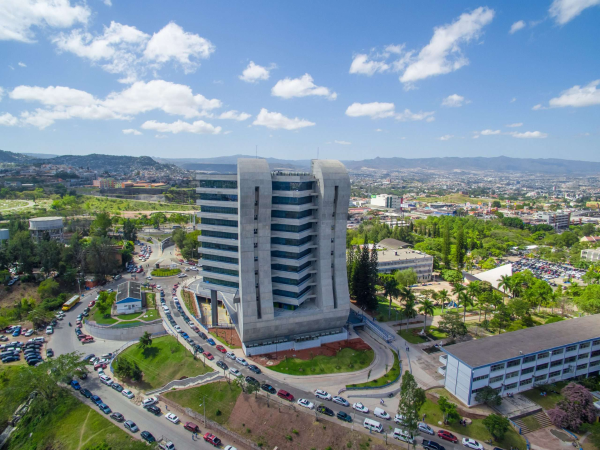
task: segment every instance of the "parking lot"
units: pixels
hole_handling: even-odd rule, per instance
[[[512,267],[513,273],[520,272],[527,270],[531,271],[536,278],[545,280],[552,286],[557,286],[557,281],[561,285],[564,279],[571,279],[575,281],[580,281],[582,276],[587,272],[569,265],[553,263],[543,260],[535,258],[522,258],[512,263]]]

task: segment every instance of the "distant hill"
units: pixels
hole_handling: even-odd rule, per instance
[[[195,168],[194,165],[201,164],[232,165],[236,165],[239,158],[255,158],[255,155],[243,155],[239,154],[235,155],[207,158],[153,158],[158,161],[173,164],[188,170],[211,170],[209,169]],[[310,160],[286,160],[274,158],[263,158],[266,159],[272,169],[279,168],[306,168],[310,167]]]
[[[42,159],[50,159],[56,157],[60,155],[52,154],[36,153],[32,153],[20,152],[20,154],[28,156],[33,158]]]
[[[0,163],[15,163],[19,164],[31,162],[32,158],[24,154],[19,153],[15,153],[8,151],[0,150]]]
[[[128,172],[132,170],[155,168],[162,165],[150,157],[146,156],[137,157],[129,156],[108,155],[96,154],[89,155],[65,155],[52,158],[50,162],[53,164],[63,164],[78,167],[88,168],[100,172],[107,171],[112,173],[121,172]]]

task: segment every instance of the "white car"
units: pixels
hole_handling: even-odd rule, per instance
[[[330,394],[323,390],[317,389],[315,392],[315,396],[320,399],[329,400],[333,399],[332,398],[332,396]]]
[[[145,407],[158,403],[158,399],[155,397],[149,397],[142,401],[142,406]]]
[[[227,357],[233,360],[236,360],[236,356],[234,352],[231,351],[226,353],[226,357]]]
[[[112,293],[113,291],[112,287],[111,289],[109,289],[105,292],[109,293]]]
[[[399,414],[396,414],[394,418],[394,422],[398,424],[404,425],[405,423],[404,416]]]
[[[345,406],[350,406],[349,402],[345,399],[342,397],[338,396],[334,396],[332,399],[333,402],[340,405]]]
[[[477,441],[470,438],[463,438],[462,440],[462,444],[466,447],[475,450],[484,450],[484,449],[483,445],[478,442]]]
[[[48,326],[46,329],[46,334],[49,335],[53,334],[53,328],[52,326]]]
[[[175,325],[174,329],[179,333],[183,332],[182,331],[181,327],[177,325]]]
[[[369,413],[369,408],[368,408],[361,403],[359,402],[353,404],[352,407],[354,409],[357,411],[365,413]]]
[[[161,285],[157,285],[156,287],[157,289],[161,289]]]
[[[230,445],[228,445],[223,449],[226,450],[236,450],[238,449]]]
[[[301,406],[312,410],[313,408],[314,410],[314,404],[306,399],[300,398],[299,400],[298,398],[297,404]]]
[[[176,415],[172,413],[167,413],[164,417],[171,422],[175,424],[177,424],[181,421],[180,420],[177,415]]]
[[[242,365],[243,366],[248,366],[248,365],[247,361],[244,358],[238,357],[236,358],[236,362]]]
[[[111,378],[104,374],[103,374],[99,376],[99,377],[104,384],[108,386],[111,386],[113,383],[111,379]]]
[[[153,279],[152,276],[150,276],[150,275],[146,277],[146,279],[151,280]]]
[[[423,433],[431,435],[435,435],[435,431],[428,425],[423,422],[419,422],[418,425],[418,430]]]
[[[134,398],[134,395],[132,391],[124,389],[121,393],[122,395],[130,399]]]
[[[23,336],[27,337],[31,336],[33,334],[33,330],[29,330],[23,334],[25,335]]]
[[[43,337],[36,337],[29,341],[39,342],[43,342],[41,343],[45,342],[45,338]]]
[[[229,372],[236,377],[240,377],[242,376],[241,372],[237,369],[233,368],[231,368],[230,367]]]

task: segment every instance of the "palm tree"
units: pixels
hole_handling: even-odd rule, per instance
[[[427,316],[429,315],[433,317],[435,309],[433,302],[427,298],[423,300],[418,308],[419,312],[424,315],[424,318],[423,333],[425,332]]]
[[[407,318],[406,326],[407,331],[408,329],[408,320],[416,315],[415,304],[415,296],[410,287],[403,287],[400,289],[399,296],[404,300],[403,315]]]
[[[457,301],[463,306],[463,322],[466,323],[466,312],[467,306],[472,306],[474,305],[473,298],[472,298],[465,289],[464,291],[460,292],[457,297]]]
[[[458,304],[459,296],[462,292],[465,292],[467,288],[463,285],[461,283],[455,282],[457,283],[453,283],[452,294],[457,296],[456,297],[457,302]]]
[[[444,305],[449,299],[449,294],[447,290],[446,289],[442,289],[436,293],[436,297],[433,297],[437,300],[441,302],[442,307],[441,314],[445,313],[444,312]]]
[[[400,295],[400,290],[398,282],[394,276],[390,274],[380,274],[379,277],[384,291],[384,295],[389,299],[389,318],[391,321],[391,317],[392,297],[396,298]]]
[[[498,287],[502,289],[503,290],[505,294],[512,291],[513,283],[511,277],[508,275],[502,275],[499,282]]]

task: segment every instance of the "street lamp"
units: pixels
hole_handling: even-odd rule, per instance
[[[204,395],[203,398],[203,404],[202,402],[199,406],[204,408],[204,425],[206,428],[206,414],[205,407],[206,401]]]

